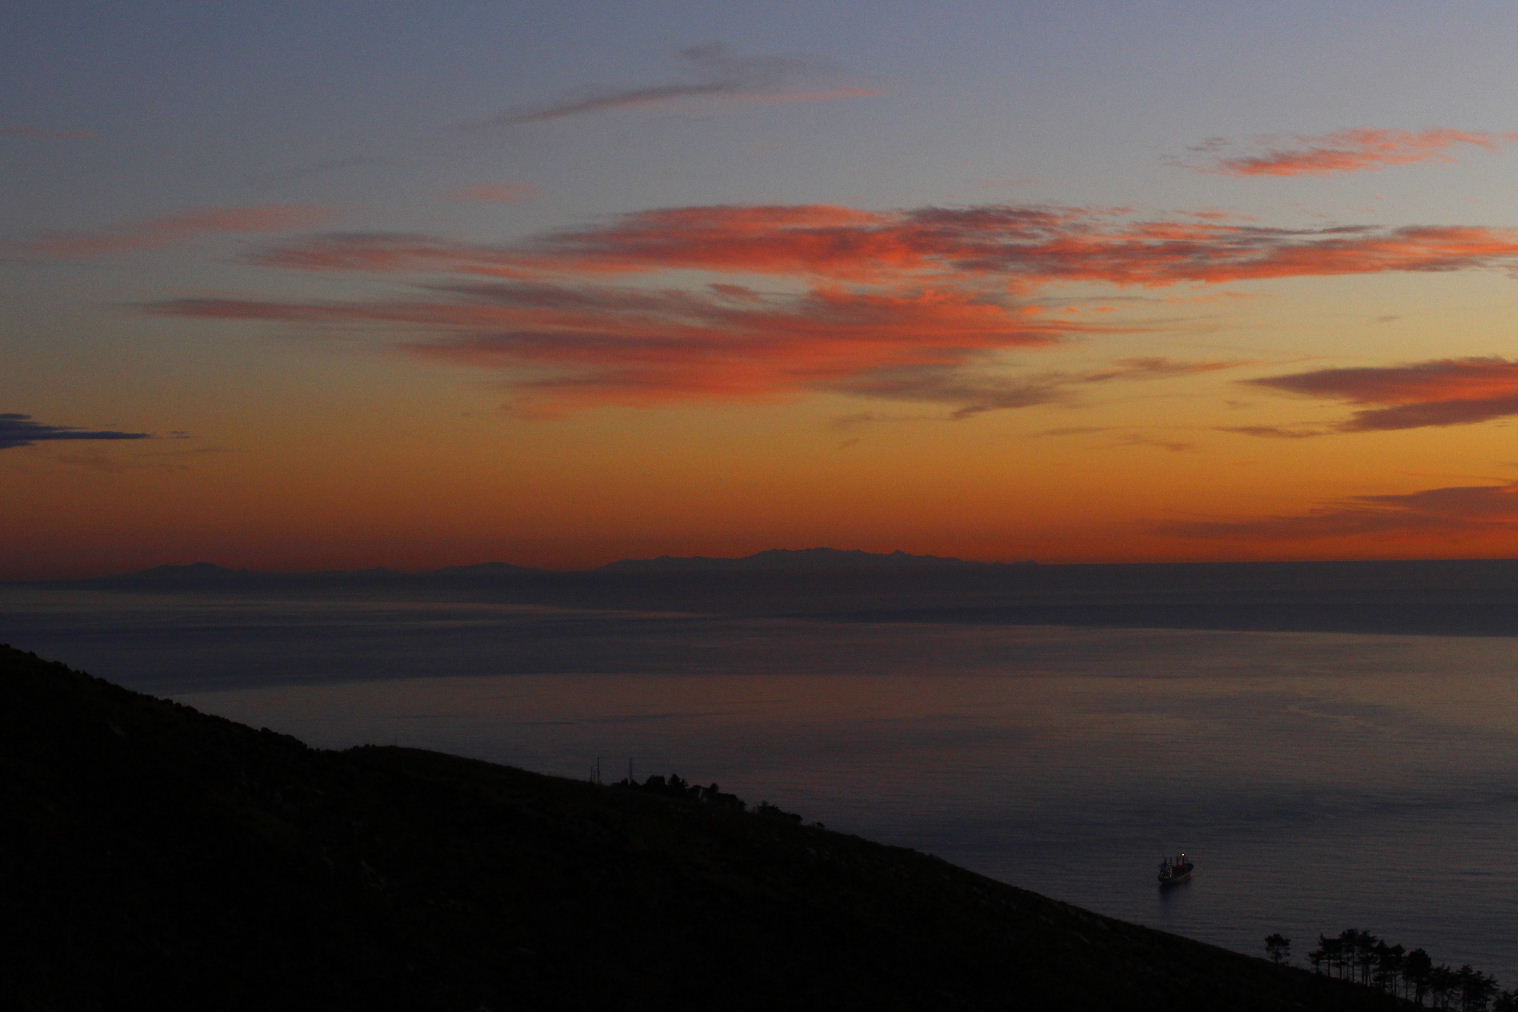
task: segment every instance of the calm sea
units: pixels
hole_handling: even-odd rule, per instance
[[[832,828],[937,854],[959,865],[1087,908],[1258,955],[1269,932],[1287,934],[1300,964],[1318,935],[1354,926],[1518,985],[1518,727],[1513,639],[909,624],[855,624],[433,603],[195,599],[0,588],[0,639],[120,683],[330,748],[368,742],[426,747],[578,778],[671,773],[783,807]],[[1153,879],[1161,856],[1184,848],[1198,863],[1193,882],[1161,894]]]

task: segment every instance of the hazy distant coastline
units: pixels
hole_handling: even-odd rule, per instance
[[[164,567],[85,580],[33,581],[27,585],[132,592],[408,597],[552,606],[797,617],[838,621],[919,622],[1499,636],[1518,636],[1518,559],[1084,565],[997,564],[901,553],[882,554],[821,548],[795,551],[773,550],[741,558],[671,557],[619,561],[593,570],[553,571],[493,562],[411,574],[389,569],[288,573],[228,569],[207,563]]]

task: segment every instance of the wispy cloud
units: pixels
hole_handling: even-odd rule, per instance
[[[133,222],[94,232],[56,231],[36,235],[22,245],[28,255],[64,258],[85,258],[137,250],[161,248],[215,233],[269,233],[309,228],[330,219],[333,213],[325,207],[299,204],[277,204],[237,207],[214,207]]]
[[[312,161],[282,169],[253,174],[247,177],[247,183],[262,189],[284,187],[307,179],[344,171],[350,169],[383,166],[387,164],[388,159],[366,154],[353,154]]]
[[[1372,406],[1358,410],[1351,417],[1327,429],[1262,426],[1231,428],[1227,430],[1251,435],[1297,438],[1334,432],[1363,432],[1470,424],[1518,414],[1518,362],[1493,356],[1438,360],[1384,367],[1328,369],[1241,381],[1250,384],[1305,396],[1325,398]]]
[[[1214,539],[1283,541],[1365,535],[1402,535],[1416,533],[1448,533],[1479,530],[1518,530],[1518,484],[1490,486],[1464,486],[1429,489],[1411,493],[1356,496],[1300,513],[1232,520],[1192,522],[1164,525],[1159,532],[1181,536]]]
[[[1194,443],[1163,439],[1139,433],[1133,433],[1107,444],[1109,448],[1140,447],[1151,447],[1163,449],[1173,453],[1194,451],[1199,447]]]
[[[1093,434],[1111,431],[1112,426],[1067,426],[1042,430],[1032,434],[1036,437],[1058,437]]]
[[[70,426],[49,424],[33,421],[30,415],[17,413],[0,413],[0,450],[30,446],[41,442],[99,440],[134,440],[151,438],[149,434],[107,430],[91,430]]]
[[[411,355],[498,371],[517,394],[519,410],[544,414],[607,403],[654,404],[690,399],[776,397],[805,391],[830,390],[911,400],[972,401],[977,409],[1033,402],[1012,387],[949,387],[951,369],[975,362],[994,350],[1047,346],[1071,334],[1096,331],[1067,321],[1049,321],[1010,300],[954,290],[908,289],[886,292],[817,287],[801,293],[761,294],[739,286],[716,286],[692,291],[498,281],[429,286],[426,297],[404,302],[290,303],[211,299],[177,300],[144,307],[160,315],[335,325],[359,323],[391,327],[398,347]]]
[[[517,203],[534,199],[538,194],[538,186],[529,182],[505,182],[501,183],[483,183],[460,187],[449,191],[448,196],[453,200],[478,202]]]
[[[1187,164],[1198,171],[1237,176],[1267,175],[1272,176],[1328,175],[1379,170],[1392,166],[1425,161],[1453,162],[1453,151],[1463,147],[1494,151],[1518,139],[1518,133],[1470,131],[1442,128],[1417,131],[1358,127],[1318,136],[1256,137],[1238,141],[1215,137],[1190,149],[1202,157]]]
[[[996,205],[880,211],[833,205],[737,205],[654,209],[494,246],[410,233],[334,233],[275,243],[246,258],[259,266],[361,275],[412,274],[417,297],[357,302],[202,299],[166,300],[144,308],[161,315],[275,321],[322,327],[368,326],[413,355],[495,370],[526,410],[548,413],[609,403],[655,404],[695,398],[777,397],[816,389],[947,406],[955,417],[1079,398],[1103,383],[1184,378],[1245,364],[1134,356],[1079,374],[1031,374],[1009,368],[996,351],[1049,347],[1077,334],[1140,334],[1146,326],[1110,313],[1048,313],[1052,287],[1075,281],[1137,286],[1221,283],[1253,278],[1502,267],[1516,246],[1508,231],[1474,228],[1284,230],[1197,220],[1137,220],[1121,209]]]
[[[1308,427],[1301,427],[1265,425],[1247,425],[1243,426],[1216,426],[1217,431],[1267,438],[1292,439],[1310,438],[1330,434],[1327,430]]]
[[[253,253],[245,259],[254,265],[322,272],[373,273],[414,272],[438,272],[517,277],[528,274],[525,258],[507,249],[470,244],[422,234],[378,232],[348,233],[339,232],[301,238]]]
[[[659,209],[617,216],[601,224],[550,233],[514,246],[470,245],[427,236],[349,233],[308,238],[263,250],[250,259],[255,263],[312,270],[428,270],[491,275],[604,274],[694,270],[823,278],[859,283],[922,281],[986,282],[1023,287],[1082,281],[1149,287],[1295,277],[1508,267],[1518,246],[1512,229],[1459,226],[1370,227],[1347,226],[1319,229],[1282,229],[1191,221],[1139,221],[1112,209],[996,205],[954,209],[930,208],[884,212],[829,205],[742,205]]]
[[[922,366],[889,367],[867,371],[833,385],[836,391],[900,401],[947,404],[953,409],[948,417],[952,420],[963,420],[992,411],[1021,408],[1070,400],[1070,394],[1058,380],[1046,377],[1011,377],[988,374],[982,370],[969,370],[956,365],[931,364]]]
[[[1116,380],[1167,379],[1223,370],[1249,364],[1242,361],[1178,361],[1163,357],[1140,357],[1116,360],[1112,368],[1091,373],[1082,377],[1084,382],[1103,382]]]
[[[11,127],[0,127],[0,137],[45,139],[50,140],[83,139],[92,139],[98,136],[94,131],[75,129],[64,129],[16,126]]]
[[[378,325],[405,336],[396,345],[410,355],[497,371],[518,396],[517,410],[544,415],[609,403],[648,405],[691,399],[773,397],[818,390],[949,407],[954,420],[991,411],[1076,401],[1084,384],[1183,377],[1234,366],[1235,362],[1120,359],[1115,368],[1085,373],[1015,373],[993,359],[997,351],[1046,348],[1074,335],[1123,332],[1132,328],[1098,327],[1043,315],[1004,296],[955,290],[909,289],[885,292],[819,286],[800,294],[760,293],[743,286],[715,285],[693,290],[513,281],[473,281],[426,286],[427,297],[409,301],[298,303],[221,299],[185,299],[154,303],[143,308],[158,315],[326,326]]]
[[[544,104],[515,108],[464,125],[471,129],[510,127],[607,112],[705,103],[709,108],[723,103],[772,103],[811,102],[880,95],[877,89],[825,83],[837,74],[835,68],[820,61],[770,56],[738,56],[719,43],[682,49],[678,53],[679,66],[676,80],[644,85],[601,88]]]
[[[1348,432],[1383,431],[1430,427],[1471,424],[1509,416],[1518,415],[1518,402],[1512,394],[1494,397],[1404,404],[1385,408],[1360,410],[1353,417],[1339,426],[1340,430]]]
[[[1181,362],[1163,358],[1118,359],[1114,368],[1085,373],[1043,372],[1010,376],[977,366],[973,360],[958,366],[935,365],[893,368],[864,373],[837,388],[847,392],[899,400],[940,403],[952,406],[951,420],[962,420],[992,411],[1055,403],[1074,404],[1081,398],[1080,389],[1084,384],[1183,377],[1232,367],[1241,363],[1217,361]],[[1120,445],[1153,445],[1172,450],[1193,450],[1195,445],[1131,436]],[[1070,428],[1043,432],[1038,434],[1070,434],[1107,431],[1099,428]]]

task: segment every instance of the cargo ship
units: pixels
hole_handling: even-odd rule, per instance
[[[1167,857],[1162,860],[1159,867],[1158,880],[1159,884],[1162,888],[1178,884],[1187,881],[1191,878],[1194,868],[1194,862],[1182,851],[1174,857]]]

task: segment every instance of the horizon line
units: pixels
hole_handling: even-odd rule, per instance
[[[1339,557],[1248,559],[1161,559],[1151,560],[1045,561],[1037,559],[992,560],[946,555],[910,553],[900,549],[884,552],[816,545],[805,548],[770,548],[740,555],[670,554],[619,557],[608,562],[583,566],[544,566],[489,559],[476,562],[452,563],[426,568],[398,568],[382,564],[349,568],[254,568],[204,560],[150,564],[130,569],[71,574],[0,577],[0,584],[37,583],[64,583],[130,577],[159,571],[200,569],[252,576],[353,576],[368,573],[408,577],[434,575],[454,570],[500,566],[537,573],[563,575],[590,574],[625,563],[686,562],[741,562],[766,555],[803,554],[825,552],[885,561],[898,556],[917,562],[946,563],[993,568],[1061,568],[1217,566],[1271,566],[1292,565],[1487,562],[1518,562],[1518,556],[1502,555],[1391,557]]]

